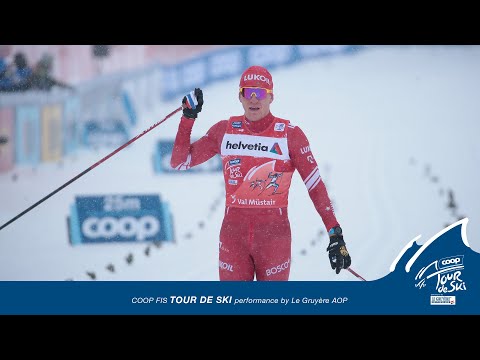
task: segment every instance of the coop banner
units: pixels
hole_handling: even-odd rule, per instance
[[[113,242],[137,242],[141,243],[148,242],[173,241],[172,217],[168,204],[162,201],[159,195],[126,195],[116,194],[114,195],[86,196],[77,196],[71,210],[68,222],[70,241],[72,245]]]

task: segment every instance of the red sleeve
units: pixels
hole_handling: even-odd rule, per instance
[[[328,232],[333,226],[339,226],[326,187],[320,175],[317,163],[310,148],[308,139],[302,130],[297,125],[293,128],[291,128],[288,136],[290,157],[304,182],[310,197]]]
[[[191,144],[191,133],[195,120],[182,116],[179,125],[174,144],[170,164],[172,168],[179,170],[187,170],[192,167],[205,162],[220,152],[220,147],[226,127],[227,121],[223,120],[213,125],[203,137]]]

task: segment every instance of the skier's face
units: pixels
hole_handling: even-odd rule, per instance
[[[273,93],[266,93],[264,98],[256,96],[255,91],[248,97],[244,96],[245,92],[239,91],[239,99],[244,109],[244,113],[247,119],[251,121],[257,121],[266,116],[270,111],[270,105],[272,102],[274,97]]]

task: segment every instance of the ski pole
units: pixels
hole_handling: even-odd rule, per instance
[[[366,281],[365,279],[349,267],[348,269],[347,267],[347,270],[357,277],[364,281]]]
[[[122,145],[112,152],[85,170],[53,191],[19,214],[1,226],[0,229],[1,230],[37,206],[52,196],[84,175],[120,151],[150,131],[154,128],[162,123],[183,108],[181,105],[180,107],[173,111],[169,114],[163,119],[152,125],[152,126]]]

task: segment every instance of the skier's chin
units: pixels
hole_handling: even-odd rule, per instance
[[[261,111],[260,108],[249,108],[248,117],[250,119],[254,121],[257,120],[261,119],[263,116]]]

